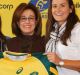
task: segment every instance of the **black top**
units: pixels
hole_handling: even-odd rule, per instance
[[[0,52],[4,52],[5,48],[5,44],[4,40],[0,39]]]
[[[6,49],[6,40],[10,39],[10,37],[4,36],[5,37],[0,37],[0,52],[4,52]]]
[[[31,35],[33,36],[27,36],[17,37],[11,38],[11,39],[7,41],[7,47],[9,51],[18,52],[24,52],[22,53],[27,52],[25,53],[30,52],[44,52],[45,50],[45,48],[44,37],[39,36],[35,35]]]

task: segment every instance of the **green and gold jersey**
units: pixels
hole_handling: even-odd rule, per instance
[[[21,61],[19,60],[12,60],[6,56],[9,54],[6,53],[5,55],[5,52],[3,53],[4,57],[0,59],[0,75],[58,75],[58,72],[57,72],[55,64],[49,62],[46,56],[41,53],[33,53],[27,57],[26,58],[26,59]],[[19,55],[20,54],[16,55],[15,59],[18,59]],[[22,54],[23,56],[26,54]],[[0,55],[2,55],[1,53]],[[13,56],[15,55],[11,55]],[[11,57],[13,58],[15,57]],[[22,57],[21,58],[22,60]]]

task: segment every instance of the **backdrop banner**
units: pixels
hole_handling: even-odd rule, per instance
[[[42,30],[42,35],[45,35],[45,31],[47,16],[47,12],[49,4],[49,0],[0,0],[0,14],[2,21],[2,31],[4,35],[12,37],[14,36],[12,33],[11,27],[12,17],[13,14],[17,6],[21,3],[30,3],[28,2],[32,3],[37,7],[38,7],[41,13],[42,19],[42,25],[43,23]],[[80,10],[80,0],[73,0],[76,8],[76,12],[80,19],[80,14],[79,16]]]

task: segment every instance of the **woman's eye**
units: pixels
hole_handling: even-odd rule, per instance
[[[52,5],[53,9],[54,8],[58,7],[56,5]]]
[[[63,4],[60,6],[65,7],[65,5]]]

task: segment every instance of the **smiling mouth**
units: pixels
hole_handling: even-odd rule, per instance
[[[63,16],[63,14],[54,14],[57,16]]]
[[[29,25],[27,25],[23,27],[27,28],[30,28],[32,26]]]
[[[56,16],[63,16],[63,13],[55,13]]]

